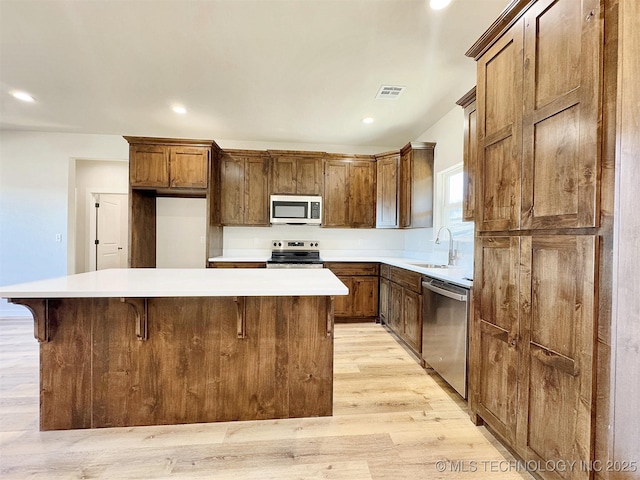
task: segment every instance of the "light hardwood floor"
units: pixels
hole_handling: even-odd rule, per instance
[[[425,372],[382,326],[373,324],[340,324],[335,327],[335,356],[334,413],[333,417],[186,425],[38,432],[38,344],[34,338],[32,319],[0,319],[0,478],[5,479],[193,479],[273,480],[290,479],[402,480],[441,479],[532,479],[509,461],[515,460],[486,429],[476,427],[469,421],[464,402],[435,375]]]

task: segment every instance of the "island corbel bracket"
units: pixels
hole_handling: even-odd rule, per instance
[[[327,337],[331,337],[333,331],[334,313],[334,297],[330,295],[327,299],[327,308],[326,329],[326,333]]]
[[[246,338],[246,320],[245,301],[245,297],[233,297],[235,303],[237,308],[237,338],[243,339]]]
[[[120,301],[129,305],[133,308],[135,316],[136,328],[136,336],[138,340],[143,341],[148,340],[148,298],[126,298],[122,297]]]
[[[49,303],[49,299],[7,299],[11,303],[25,306],[31,313],[34,319],[34,337],[41,343],[45,343],[50,341],[50,326]]]

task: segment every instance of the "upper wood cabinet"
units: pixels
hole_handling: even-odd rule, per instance
[[[393,151],[382,154],[376,156],[377,184],[377,205],[376,228],[399,228],[399,206],[398,197],[400,151]]]
[[[323,195],[323,158],[324,154],[320,152],[310,152],[280,151],[270,150],[269,153],[272,159],[271,168],[271,194]]]
[[[208,187],[212,142],[175,139],[158,139],[134,137],[125,137],[130,144],[130,187],[135,188],[168,189],[200,189],[204,190]]]
[[[405,228],[433,227],[433,209],[434,173],[433,167],[435,143],[413,142],[408,144],[401,150],[399,184],[399,211],[400,227]]]
[[[477,117],[478,139],[476,214],[478,231],[590,227],[598,226],[597,200],[599,196],[598,173],[600,166],[599,100],[602,96],[600,59],[602,44],[599,18],[600,2],[596,0],[575,1],[565,0],[539,0],[532,5],[517,22],[487,50],[478,57]]]
[[[463,170],[464,174],[463,189],[463,208],[462,219],[465,221],[473,221],[475,214],[475,184],[477,157],[477,120],[476,97],[476,87],[474,87],[457,102],[464,110],[464,129],[463,152]]]
[[[204,220],[206,230],[207,256],[222,254],[222,231],[214,227],[219,224],[219,186],[217,170],[219,148],[215,141],[166,138],[132,137],[126,136],[129,145],[129,181],[130,185],[129,216],[129,266],[133,268],[151,268],[156,266],[156,197],[161,196],[171,196],[207,198],[207,216]]]
[[[348,156],[341,156],[328,154],[324,170],[325,182],[323,205],[324,214],[323,227],[344,227],[371,228],[375,227],[375,206],[376,164],[370,157]]]
[[[522,62],[523,23],[521,19],[507,31],[478,61],[477,111],[478,145],[476,196],[476,230],[481,231],[516,230],[520,227],[520,207],[522,144]]]
[[[526,229],[557,227],[575,228],[597,226],[599,218],[596,212],[598,191],[599,149],[599,101],[601,97],[600,78],[600,4],[598,0],[571,1],[543,0],[536,3],[524,14],[523,153],[521,228]]]
[[[223,150],[220,160],[221,176],[220,182],[221,210],[220,216],[222,225],[246,225],[265,226],[269,225],[269,155],[265,152],[242,150]]]

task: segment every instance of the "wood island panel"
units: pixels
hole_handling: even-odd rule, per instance
[[[34,313],[37,331],[40,324],[48,325],[50,335],[41,338],[40,349],[41,398],[40,403],[40,429],[45,430],[195,423],[225,421],[302,417],[331,415],[333,407],[333,298],[329,296],[275,297],[75,298],[51,299],[14,299],[13,302],[28,306]]]

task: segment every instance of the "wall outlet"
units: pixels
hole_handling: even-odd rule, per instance
[[[56,233],[55,240],[57,243],[61,243],[62,241],[62,234],[58,233],[57,235]]]

